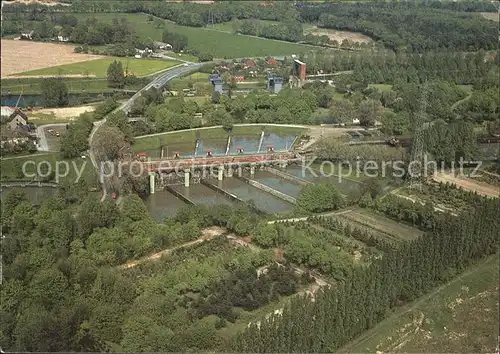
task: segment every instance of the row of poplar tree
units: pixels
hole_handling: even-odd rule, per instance
[[[468,266],[491,254],[497,252],[499,244],[498,233],[500,222],[497,216],[500,209],[500,201],[482,198],[472,212],[455,217],[445,214],[437,214],[430,230],[422,237],[393,250],[388,250],[383,258],[369,266],[357,268],[345,280],[336,284],[331,288],[320,291],[312,302],[310,297],[296,297],[284,310],[282,315],[274,315],[258,324],[254,324],[234,338],[231,349],[237,352],[331,352],[350,341],[385,318],[394,307],[400,306],[421,296],[460,273]]]

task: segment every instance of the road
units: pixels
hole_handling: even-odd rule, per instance
[[[37,146],[37,150],[39,151],[43,151],[47,152],[50,151],[45,133],[45,129],[49,128],[58,127],[64,127],[69,123],[55,123],[53,124],[48,124],[42,125],[37,127],[37,135],[39,139],[38,145]]]
[[[199,69],[204,64],[200,63],[190,63],[192,64],[185,63],[183,66],[175,67],[169,70],[157,77],[152,81],[140,90],[129,99],[116,109],[113,113],[122,110],[126,113],[129,112],[134,102],[142,93],[142,92],[154,87],[159,89],[166,85],[167,82],[177,77]],[[89,137],[89,155],[93,165],[100,177],[101,172],[97,158],[94,143],[94,136],[101,126],[106,123],[106,116],[102,120],[95,122]],[[111,189],[110,185],[105,179],[103,182],[103,192],[102,199],[105,198]],[[109,171],[102,171],[106,174]]]

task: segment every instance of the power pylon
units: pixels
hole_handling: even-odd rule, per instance
[[[424,136],[426,116],[426,111],[428,99],[428,84],[426,79],[422,85],[421,100],[419,110],[416,112],[414,120],[415,132],[411,149],[411,155],[409,167],[409,187],[413,189],[416,188],[421,189],[422,185],[422,180],[424,169]]]

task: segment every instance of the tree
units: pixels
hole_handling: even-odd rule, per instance
[[[114,88],[123,88],[125,85],[125,77],[123,68],[122,63],[115,60],[115,61],[108,66],[107,73],[107,78],[108,86]]]
[[[220,99],[221,95],[220,92],[216,91],[215,90],[212,94],[211,98],[211,102],[214,104],[218,104],[220,103]]]
[[[341,208],[344,202],[343,197],[335,186],[331,184],[315,184],[303,187],[297,200],[297,205],[304,210],[311,212],[319,212]]]
[[[213,59],[213,54],[205,52],[198,55],[199,62],[205,62],[212,61]]]
[[[366,126],[374,126],[375,122],[379,120],[383,112],[383,108],[380,101],[371,100],[367,100],[360,103],[358,110],[359,119],[361,125]]]
[[[355,108],[353,103],[349,100],[333,100],[330,106],[330,110],[332,117],[336,119],[341,123],[348,124],[352,124],[355,116]]]
[[[410,121],[409,114],[404,111],[396,113],[391,111],[387,111],[383,113],[381,118],[382,128],[385,133],[390,134],[400,135],[406,132],[410,129]]]
[[[65,158],[72,158],[80,156],[82,152],[88,150],[88,137],[93,125],[92,120],[92,113],[85,113],[80,115],[76,121],[69,124],[68,128],[61,138],[61,152]]]
[[[47,78],[42,80],[40,86],[43,104],[47,107],[55,107],[64,106],[69,103],[69,92],[67,87],[63,80],[59,78]]]
[[[94,145],[98,158],[102,161],[113,161],[118,159],[129,145],[126,141],[126,137],[117,127],[104,125],[101,129],[99,129],[95,135],[94,141]]]

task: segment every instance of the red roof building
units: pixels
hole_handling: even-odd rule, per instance
[[[278,65],[278,61],[274,58],[273,57],[269,59],[268,58],[267,63],[269,65]]]
[[[246,65],[248,67],[255,67],[257,66],[255,62],[252,60],[247,60]]]

